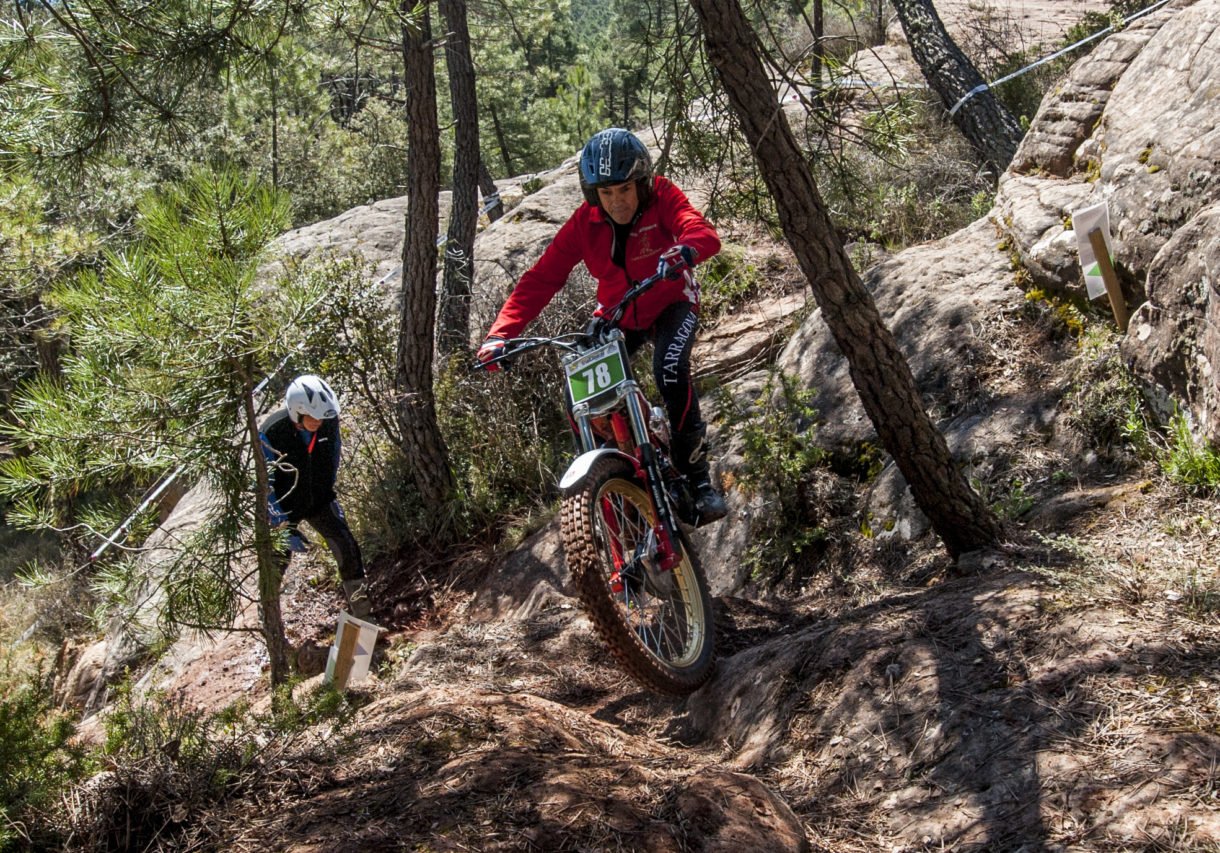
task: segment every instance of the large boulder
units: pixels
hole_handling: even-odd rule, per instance
[[[908,361],[926,405],[955,456],[971,467],[988,468],[1034,434],[1048,431],[1060,391],[1047,385],[1035,398],[1007,382],[1002,372],[981,373],[979,366],[993,363],[992,347],[1004,314],[1024,300],[994,225],[985,219],[948,237],[908,249],[866,271],[862,278]],[[799,377],[805,386],[817,391],[812,402],[820,417],[815,427],[817,443],[841,459],[859,456],[878,440],[858,396],[847,365],[819,311],[813,312],[789,342],[776,364],[780,370]],[[873,530],[907,539],[922,537],[930,525],[916,506],[898,468],[889,460],[869,487],[868,506]]]
[[[1108,38],[1073,67],[1066,82],[1045,99],[1000,188],[995,212],[1018,259],[1038,287],[1082,295],[1083,282],[1070,220],[1073,211],[1104,201],[1108,205],[1114,257],[1129,306],[1135,309],[1121,350],[1129,366],[1150,386],[1150,398],[1168,413],[1177,401],[1183,403],[1214,440],[1220,436],[1214,415],[1218,406],[1213,366],[1216,350],[1212,296],[1220,185],[1214,178],[1220,155],[1220,105],[1212,82],[1220,71],[1220,43],[1212,36],[1220,23],[1220,4],[1211,0],[1176,0]]]
[[[1153,260],[1147,279],[1148,300],[1133,315],[1128,336],[1123,340],[1122,351],[1134,372],[1151,380],[1162,393],[1150,396],[1167,415],[1176,400],[1186,404],[1211,440],[1220,443],[1220,399],[1213,370],[1220,357],[1220,306],[1216,270],[1220,268],[1220,203],[1205,208],[1175,233]]]
[[[1179,0],[1107,38],[1071,69],[1067,79],[1045,98],[1008,171],[1002,176],[996,202],[998,219],[1011,238],[1012,247],[1038,286],[1082,294],[1083,284],[1070,225],[1072,211],[1103,201],[1109,202],[1115,260],[1128,273],[1128,295],[1136,299],[1151,257],[1191,212],[1174,199],[1172,191],[1194,167],[1177,160],[1192,148],[1191,140],[1212,116],[1198,114],[1187,91],[1200,85],[1176,67],[1181,60],[1184,29],[1203,24],[1189,19],[1216,8],[1214,3]]]

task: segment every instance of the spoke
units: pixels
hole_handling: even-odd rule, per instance
[[[641,551],[648,548],[653,531],[652,522],[633,494],[611,487],[601,493],[597,504],[601,511],[597,526],[602,545],[607,576],[625,561],[634,567],[630,573],[622,571],[623,590],[617,596],[626,623],[649,651],[660,660],[671,663],[682,660],[697,646],[698,621],[694,617],[686,569],[690,564],[685,560],[662,577],[651,573],[640,561]]]

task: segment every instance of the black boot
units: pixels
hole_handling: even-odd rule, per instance
[[[366,578],[360,578],[343,581],[343,588],[352,615],[359,619],[367,619],[371,610],[371,604],[368,594],[368,587]]]
[[[672,445],[674,465],[690,482],[694,498],[696,514],[695,526],[700,526],[720,519],[727,515],[727,503],[711,483],[710,466],[707,458],[706,425],[701,425],[696,429],[675,434]]]

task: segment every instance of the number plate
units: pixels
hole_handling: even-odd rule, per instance
[[[579,403],[603,394],[616,388],[626,380],[626,371],[618,342],[611,342],[564,365],[573,403]]]

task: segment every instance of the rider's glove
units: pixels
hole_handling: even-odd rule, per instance
[[[671,247],[663,252],[660,257],[660,264],[658,272],[663,272],[666,278],[670,280],[676,280],[681,277],[682,269],[693,267],[695,263],[695,252],[691,247],[680,244]]]
[[[476,357],[482,367],[489,371],[495,371],[500,369],[500,364],[494,360],[503,355],[505,347],[505,339],[498,336],[489,336],[484,342],[478,351]]]

